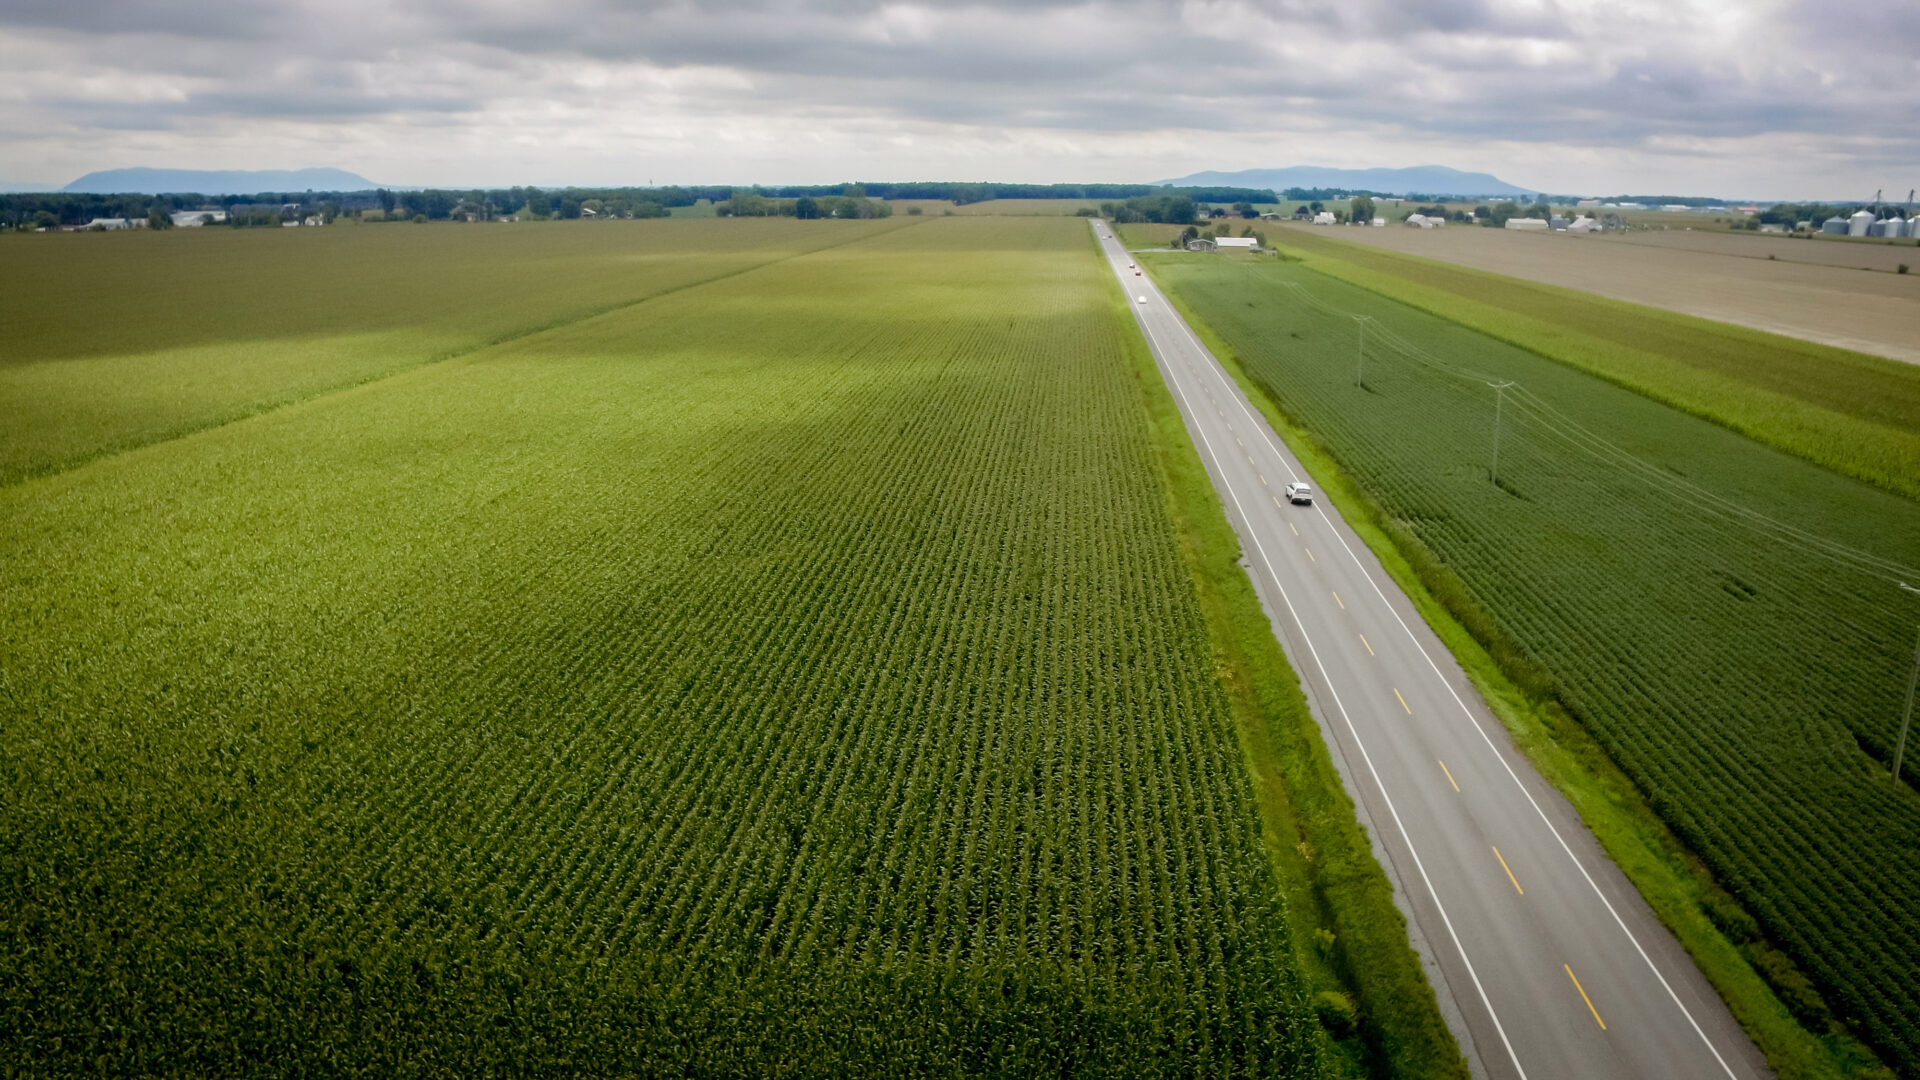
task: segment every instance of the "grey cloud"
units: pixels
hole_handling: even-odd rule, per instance
[[[1732,32],[1677,7],[1610,10],[1473,0],[1222,0],[1215,2],[888,3],[883,0],[728,0],[689,2],[372,0],[83,3],[11,0],[0,11],[0,48],[59,50],[58,65],[26,73],[0,126],[11,132],[186,128],[209,119],[351,124],[381,117],[454,130],[462,117],[493,126],[503,110],[536,100],[582,113],[631,109],[633,93],[695,125],[764,114],[823,124],[940,125],[1122,137],[1131,132],[1251,133],[1334,128],[1419,138],[1632,148],[1658,138],[1703,139],[1907,130],[1920,108],[1913,44],[1920,31],[1920,7],[1867,0],[1800,0],[1763,24]],[[1859,153],[1915,157],[1916,136],[1896,135],[1893,147]],[[603,88],[628,72],[652,89]],[[729,75],[680,85],[670,76],[710,71]],[[133,87],[125,103],[101,99],[120,83]]]

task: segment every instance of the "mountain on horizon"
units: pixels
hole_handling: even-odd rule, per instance
[[[1465,172],[1441,166],[1431,165],[1406,168],[1345,169],[1304,166],[1274,169],[1252,169],[1237,171],[1205,171],[1159,183],[1176,186],[1216,186],[1269,188],[1277,192],[1290,187],[1373,191],[1386,194],[1407,194],[1481,196],[1534,194],[1485,173]]]
[[[329,167],[292,170],[209,170],[126,168],[91,172],[59,189],[66,193],[105,194],[155,194],[194,193],[208,195],[245,195],[264,192],[339,191],[370,190],[381,186],[354,173]]]

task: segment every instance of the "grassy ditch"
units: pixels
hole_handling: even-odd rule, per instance
[[[1892,1076],[1869,1048],[1852,1036],[1793,960],[1768,940],[1755,920],[1660,818],[1639,789],[1557,699],[1555,678],[1532,661],[1455,571],[1338,463],[1324,442],[1278,404],[1260,381],[1250,376],[1239,354],[1175,291],[1172,300],[1292,450],[1455,655],[1530,761],[1567,797],[1607,851],[1699,965],[1782,1079]]]
[[[1114,317],[1127,324],[1127,352],[1148,414],[1167,508],[1204,613],[1220,679],[1227,693],[1263,820],[1269,861],[1287,899],[1295,956],[1344,1073],[1382,1077],[1465,1077],[1468,1071],[1408,940],[1406,925],[1307,705],[1296,674],[1288,663],[1243,566],[1239,543],[1166,385],[1117,285],[1113,288]]]

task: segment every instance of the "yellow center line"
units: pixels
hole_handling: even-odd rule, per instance
[[[1370,655],[1376,655],[1370,644],[1365,637],[1363,633],[1359,633],[1359,637],[1363,644],[1367,649]]]
[[[1495,845],[1492,849],[1518,894],[1524,895],[1524,891],[1519,885],[1513,873],[1496,846]]]
[[[1276,507],[1282,507],[1282,505],[1276,497],[1269,495]]]
[[[1263,486],[1270,486],[1268,482],[1264,476],[1264,474],[1260,474],[1259,478]]]
[[[1244,448],[1244,444],[1240,438],[1236,435],[1236,444]]]
[[[1461,792],[1457,783],[1451,775],[1450,771],[1445,765],[1443,760],[1436,759],[1456,793]]]
[[[1333,591],[1333,595],[1341,609],[1344,610],[1344,603],[1338,595],[1337,591]]]
[[[1289,526],[1290,528],[1296,536],[1299,535],[1297,528],[1292,522],[1289,522]]]
[[[1311,561],[1316,561],[1310,549],[1303,545],[1303,549]]]
[[[1252,455],[1247,455],[1247,459],[1250,466],[1257,466],[1257,464],[1251,456]]]
[[[1571,970],[1569,965],[1563,964],[1563,968],[1567,973],[1601,1029],[1606,1031],[1606,1026],[1600,1015],[1577,978]]]
[[[1408,715],[1411,715],[1411,710],[1398,690],[1394,687],[1394,692],[1397,698]]]

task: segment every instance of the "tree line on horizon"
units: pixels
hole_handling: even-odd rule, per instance
[[[527,212],[534,217],[579,218],[585,210],[622,217],[664,216],[670,209],[709,202],[718,206],[737,202],[746,217],[759,212],[757,200],[838,200],[857,188],[859,198],[882,200],[942,200],[964,205],[996,199],[1126,199],[1178,195],[1204,202],[1274,202],[1273,191],[1237,188],[1178,188],[1120,184],[1008,184],[941,182],[733,187],[729,185],[643,187],[515,187],[501,188],[274,192],[215,196],[202,193],[0,193],[0,227],[15,229],[80,225],[97,218],[147,218],[157,227],[175,211],[222,210],[233,225],[278,225],[288,206],[300,215],[359,217],[377,209],[381,217],[436,220],[470,216],[481,220]]]

